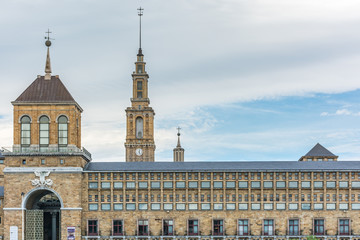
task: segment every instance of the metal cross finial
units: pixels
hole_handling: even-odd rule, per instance
[[[49,28],[47,32],[44,33],[48,33],[46,34],[49,36],[45,37],[45,39],[50,40],[50,33],[53,33],[49,31]]]
[[[180,134],[180,132],[181,128],[179,127],[177,127],[178,133],[178,137]]]
[[[51,45],[51,41],[49,40],[55,40],[52,38],[50,38],[50,33],[53,33],[51,32],[50,32],[49,28],[47,32],[44,32],[47,34],[47,38],[45,35],[45,39],[48,39],[45,41],[45,45],[48,47],[52,46]]]
[[[143,10],[145,9],[141,8],[141,5],[140,8],[136,9],[139,11],[138,14],[140,16],[144,15],[143,14]]]

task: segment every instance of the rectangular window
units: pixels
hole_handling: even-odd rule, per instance
[[[326,187],[329,188],[335,188],[336,186],[336,182],[334,181],[327,181],[326,183]]]
[[[201,206],[201,210],[210,210],[211,206],[210,208],[210,203],[202,203]]]
[[[210,188],[210,181],[204,181],[202,182],[201,183],[201,188]]]
[[[87,205],[89,206],[89,211],[97,211],[98,209],[98,204],[91,204]]]
[[[289,203],[289,207],[288,205],[289,210],[298,210],[298,204],[296,203]]]
[[[148,220],[138,220],[138,235],[141,236],[146,236],[150,233],[149,232]]]
[[[126,210],[132,211],[136,209],[136,207],[135,203],[127,203],[126,206]]]
[[[236,210],[236,206],[235,203],[227,203],[226,206],[226,210]]]
[[[113,184],[115,189],[122,189],[123,187],[123,183],[121,182],[114,182]]]
[[[349,184],[347,181],[340,181],[339,184],[339,188],[348,188]]]
[[[138,185],[139,189],[147,189],[148,187],[148,182],[139,182]]]
[[[302,203],[301,206],[302,208],[300,209],[305,210],[311,210],[311,204],[309,203]]]
[[[239,219],[238,222],[238,235],[242,236],[246,236],[249,235],[249,220],[245,219]]]
[[[360,188],[360,181],[353,181],[352,184],[352,188]]]
[[[123,221],[121,220],[113,220],[113,235],[118,236],[124,235],[123,234]]]
[[[252,181],[251,184],[251,188],[260,188],[261,186],[261,185],[260,181]]]
[[[155,182],[151,182],[151,188],[154,189],[159,189],[160,187],[160,182],[156,181]]]
[[[323,204],[321,203],[314,203],[314,210],[323,210]]]
[[[216,188],[223,188],[223,182],[221,181],[214,181],[213,183],[213,187]]]
[[[185,204],[183,203],[177,203],[176,206],[176,210],[185,210]]]
[[[190,203],[189,205],[188,203],[188,210],[198,210],[198,204],[194,203]]]
[[[165,210],[173,210],[173,204],[169,203],[167,203],[163,204],[164,211]]]
[[[89,188],[92,189],[97,189],[98,187],[98,182],[89,182]]]
[[[273,204],[271,203],[264,203],[263,207],[264,205],[264,210],[273,210]]]
[[[116,211],[120,211],[123,210],[123,204],[121,203],[114,203],[113,205],[113,209]]]
[[[104,203],[102,204],[101,205],[101,210],[104,211],[109,211],[111,208],[110,203]]]
[[[248,188],[248,182],[239,182],[238,185],[239,188]]]
[[[350,235],[350,223],[349,219],[339,219],[339,235]]]
[[[190,181],[188,184],[189,188],[198,188],[198,182],[196,181]]]
[[[301,187],[304,188],[311,188],[311,182],[309,181],[304,181],[301,183]]]
[[[88,220],[88,235],[91,236],[97,236],[98,234],[98,221],[96,220]]]
[[[348,203],[340,203],[339,206],[339,210],[348,210]]]
[[[263,187],[266,188],[273,188],[273,182],[271,181],[264,181],[263,183]]]
[[[324,235],[325,231],[324,226],[324,219],[315,219],[314,222],[314,235]]]
[[[260,210],[260,203],[252,203],[251,206],[251,210]]]
[[[229,188],[227,189],[231,188],[235,188],[235,184],[236,185],[234,181],[227,181],[226,184],[226,188]]]
[[[314,181],[314,188],[323,188],[323,182],[321,181]]]
[[[248,204],[246,203],[239,203],[239,210],[248,210]]]
[[[101,182],[101,188],[106,189],[110,189],[111,185],[111,183],[109,182]]]
[[[290,181],[288,184],[289,188],[298,188],[298,182],[296,181]]]
[[[148,210],[148,204],[146,203],[142,203],[138,204],[138,210]]]
[[[284,203],[277,203],[276,205],[276,209],[279,210],[285,210],[286,208],[286,204]]]
[[[223,204],[221,203],[214,203],[213,208],[215,210],[223,210]]]
[[[163,188],[173,188],[173,182],[171,181],[164,181],[163,184]]]
[[[276,188],[285,188],[286,186],[286,182],[284,181],[277,181],[276,184]]]
[[[293,235],[292,236],[296,235],[300,235],[299,230],[299,220],[297,219],[290,219],[289,222],[289,235]]]
[[[143,90],[143,82],[141,81],[137,81],[137,90]]]
[[[163,235],[166,236],[170,236],[174,235],[173,228],[173,220],[163,220]]]
[[[185,182],[183,181],[180,181],[176,182],[176,188],[185,188]]]
[[[188,220],[188,234],[191,235],[198,235],[199,233],[199,221],[197,220]]]
[[[224,231],[223,220],[213,220],[213,235],[223,235],[224,233]]]
[[[155,210],[156,211],[160,210],[160,203],[152,203],[151,206],[151,210]],[[171,209],[169,210],[172,210],[172,204],[169,205],[171,205]],[[170,209],[165,209],[164,207],[164,210],[168,210]]]
[[[352,210],[360,210],[360,204],[358,203],[352,203]]]
[[[126,188],[129,189],[135,189],[135,185],[136,187],[135,182],[126,182]]]
[[[269,236],[274,235],[274,220],[270,219],[265,219],[264,222],[264,235]]]
[[[326,209],[329,210],[335,210],[336,208],[336,204],[334,203],[327,203],[326,205]]]

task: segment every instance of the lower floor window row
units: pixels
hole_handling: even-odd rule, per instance
[[[198,219],[189,219],[187,222],[187,229],[184,235],[226,235],[224,223],[224,219],[213,219],[210,232],[206,233],[200,233],[200,223]],[[149,223],[149,219],[139,219],[137,222],[137,229],[130,229],[129,235],[147,236],[151,235]],[[237,233],[228,233],[243,236],[251,236],[250,219],[237,219]],[[286,233],[281,233],[284,235],[289,235],[294,236],[303,235],[300,229],[300,219],[288,219],[287,228]],[[261,235],[271,236],[272,235],[279,235],[275,231],[275,219],[264,219],[262,223]],[[162,228],[159,235],[168,236],[172,236],[176,235],[173,219],[162,219]],[[313,219],[313,228],[311,231],[311,235],[327,235],[325,227],[325,219]],[[124,225],[124,220],[112,220],[112,226],[111,235],[118,236],[126,235]],[[351,235],[350,224],[350,219],[338,219],[338,228],[337,235]],[[99,230],[99,220],[92,219],[87,221],[87,235],[92,236],[100,235]]]
[[[258,203],[240,203],[237,205],[234,203],[212,203],[214,204],[207,203],[203,203],[199,204],[195,203],[175,203],[177,204],[167,203],[162,204],[160,203],[138,203],[140,204],[132,203],[112,203],[100,203],[102,204],[95,203],[91,203],[88,205],[89,211],[96,211],[100,210],[105,211],[112,211],[110,210],[118,211],[127,210],[125,211],[146,210],[152,210],[154,211],[163,210],[167,211],[176,210],[180,211],[185,210],[195,211],[204,210],[202,211],[211,210],[219,211],[224,210],[292,210],[349,210],[349,203],[341,203],[337,205],[336,203],[287,203],[266,203],[262,204]],[[351,210],[360,210],[360,205],[355,203],[351,204]]]

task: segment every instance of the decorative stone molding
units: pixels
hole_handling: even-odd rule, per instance
[[[50,175],[51,171],[35,171],[34,173],[39,179],[30,180],[33,186],[40,187],[51,187],[53,185],[53,181],[50,179],[44,179]]]

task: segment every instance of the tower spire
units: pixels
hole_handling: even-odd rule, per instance
[[[184,152],[185,150],[181,147],[180,140],[180,134],[181,136],[180,132],[181,128],[179,127],[177,127],[178,133],[177,132],[178,140],[176,148],[173,149],[173,158],[174,162],[184,162]]]
[[[138,56],[142,56],[143,54],[142,55],[141,40],[142,40],[141,35],[141,29],[142,31],[141,26],[142,26],[141,23],[141,18],[143,15],[143,11],[144,9],[140,7],[141,8],[136,9],[138,10],[139,22],[139,47]]]
[[[51,45],[50,37],[50,33],[51,33],[48,28],[48,31],[45,33],[47,33],[47,37],[44,38],[48,40],[45,41],[45,45],[47,46],[47,55],[46,59],[45,74],[45,80],[50,80],[51,78],[51,67],[50,56],[49,49]]]

